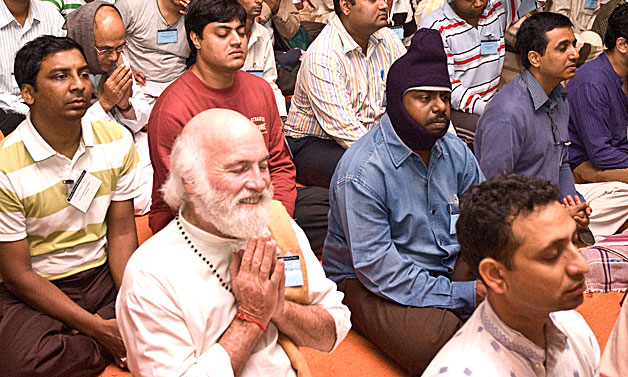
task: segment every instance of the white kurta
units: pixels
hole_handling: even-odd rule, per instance
[[[600,359],[600,351],[595,337],[583,318],[574,310],[550,313],[551,320],[545,330],[546,350],[540,348],[522,335],[505,324],[496,314],[488,301],[483,301],[465,324],[441,350],[429,365],[423,375],[443,377],[449,376],[516,377],[539,377],[543,376],[568,377],[593,377],[599,375]]]
[[[161,231],[141,245],[133,255],[127,265],[116,305],[116,315],[127,351],[129,367],[134,376],[233,376],[228,354],[217,342],[236,316],[236,302],[233,294],[222,287],[216,276],[187,243],[174,220]],[[336,285],[325,277],[322,267],[312,252],[305,234],[293,221],[293,226],[306,261],[311,304],[321,306],[327,310],[335,322],[337,339],[334,348],[346,335],[350,328],[350,311],[341,302],[344,294],[336,290]],[[296,376],[287,356],[277,341],[278,330],[271,322],[257,344],[240,376]],[[220,238],[198,229],[179,216],[181,223],[192,243],[209,260],[223,279],[231,286],[231,279],[228,270],[232,253],[245,247],[245,242]]]

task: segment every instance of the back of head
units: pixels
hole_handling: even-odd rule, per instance
[[[461,255],[467,262],[474,273],[478,274],[478,267],[483,258],[491,258],[510,268],[514,251],[519,245],[519,241],[514,238],[512,228],[515,218],[520,215],[526,215],[538,208],[557,201],[560,191],[556,185],[540,178],[510,174],[505,176],[496,176],[478,185],[473,186],[461,197],[460,214],[456,227],[458,241],[461,248]]]
[[[608,27],[605,35],[604,42],[605,46],[610,50],[614,49],[618,38],[624,38],[628,43],[628,3],[625,3],[616,7],[610,16],[608,22]]]
[[[403,101],[404,94],[410,89],[424,88],[426,90],[432,90],[451,91],[451,84],[447,66],[447,58],[445,53],[441,35],[438,31],[426,28],[420,28],[412,39],[411,45],[406,54],[393,63],[389,70],[386,85],[386,91],[387,113],[398,136],[408,147],[414,150],[429,150],[439,138],[445,134],[446,129],[439,135],[434,135],[413,119],[405,108]]]
[[[210,23],[227,23],[236,19],[242,22],[242,24],[246,24],[247,15],[245,10],[237,1],[231,0],[192,0],[186,9],[185,22],[185,27],[189,46],[192,53],[196,53],[196,49],[190,37],[190,33],[194,32],[202,40],[204,27]]]
[[[16,54],[14,65],[14,73],[17,84],[21,89],[24,84],[31,84],[37,91],[36,78],[40,70],[42,62],[49,56],[59,52],[77,49],[86,57],[80,45],[70,38],[66,37],[57,37],[49,35],[43,35],[25,44]]]
[[[537,51],[541,56],[545,54],[546,47],[549,42],[546,33],[556,28],[569,27],[573,27],[572,22],[565,16],[561,14],[549,12],[541,12],[533,15],[524,21],[521,25],[516,35],[516,43],[517,49],[521,57],[524,68],[530,68],[531,64],[528,58],[528,53],[531,51]]]
[[[67,36],[75,40],[82,46],[86,59],[90,73],[95,74],[101,74],[106,73],[101,70],[94,42],[94,32],[96,13],[102,7],[107,7],[119,14],[116,8],[112,5],[102,0],[95,0],[82,6],[68,15],[64,27],[67,31]]]

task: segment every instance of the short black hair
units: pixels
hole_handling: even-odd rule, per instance
[[[84,59],[86,59],[84,52],[81,46],[71,38],[65,37],[58,37],[50,35],[43,35],[27,43],[17,52],[14,63],[14,75],[19,88],[26,84],[32,85],[35,90],[37,90],[36,77],[40,70],[42,62],[49,56],[58,52],[66,51],[76,49],[80,51]]]
[[[340,0],[333,0],[334,11],[339,18],[342,14],[341,10],[340,9]],[[354,5],[356,4],[355,0],[347,0],[351,3],[350,4]]]
[[[192,0],[187,7],[184,22],[189,46],[192,54],[196,54],[196,49],[190,37],[192,31],[202,39],[204,29],[208,24],[213,22],[224,23],[230,22],[237,18],[245,26],[247,15],[245,10],[237,0]]]
[[[615,48],[617,39],[621,37],[625,38],[628,42],[628,3],[624,3],[613,10],[608,20],[608,27],[604,39],[604,43],[608,50],[611,50]]]
[[[548,43],[546,33],[556,28],[569,27],[574,27],[569,18],[561,14],[549,12],[541,12],[533,15],[524,21],[517,32],[516,37],[516,47],[521,57],[523,66],[530,69],[531,65],[527,55],[531,51],[536,51],[543,57]]]
[[[512,268],[512,260],[515,249],[520,246],[520,241],[515,239],[512,229],[513,222],[518,215],[526,215],[541,207],[557,201],[560,191],[557,185],[549,181],[534,177],[511,174],[494,177],[478,185],[474,185],[462,196],[460,206],[460,215],[456,225],[457,237],[461,250],[461,255],[468,264],[471,271],[479,277],[478,267],[482,259],[491,258],[502,263],[508,268]]]

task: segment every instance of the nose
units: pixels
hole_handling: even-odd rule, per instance
[[[483,7],[484,3],[483,5],[483,0],[475,0],[472,4],[473,7],[475,8],[479,8]]]
[[[379,0],[378,3],[378,9],[388,9],[388,1],[386,0]]]
[[[230,33],[232,34],[231,43],[233,45],[237,46],[242,44],[242,39],[243,39],[240,35],[236,30],[234,30]]]
[[[573,62],[574,61],[578,60],[579,56],[579,52],[575,45],[571,45],[570,48],[570,58]]]
[[[447,108],[448,103],[439,95],[432,101],[433,106],[432,107],[432,112],[435,113],[440,112],[445,113]]]
[[[246,188],[260,192],[264,190],[268,185],[270,181],[270,176],[268,170],[261,170],[259,166],[255,166],[254,168],[250,169],[248,178],[245,186]]]
[[[85,89],[85,84],[84,80],[78,72],[74,72],[71,79],[70,84],[70,91],[84,91]]]
[[[572,257],[567,265],[567,273],[569,276],[576,277],[580,275],[583,276],[589,272],[589,266],[586,260],[580,252],[576,246],[572,245],[570,252],[571,252]]]

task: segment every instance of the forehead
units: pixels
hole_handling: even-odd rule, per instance
[[[571,238],[576,228],[575,221],[570,217],[565,209],[556,201],[543,206],[536,207],[533,212],[524,215],[520,214],[514,220],[512,226],[513,235],[520,245],[515,251],[514,257],[522,257],[524,258],[533,257],[544,250],[552,244],[557,241]]]
[[[77,49],[73,49],[69,50],[61,51],[46,56],[42,61],[39,74],[46,74],[54,70],[69,70],[86,68],[86,62],[81,52]]]
[[[268,152],[263,138],[260,132],[252,125],[235,132],[227,131],[218,139],[213,142],[208,142],[204,143],[205,152],[209,160],[214,161],[220,165],[228,165],[241,161],[258,162],[266,158]]]
[[[548,45],[552,45],[559,44],[565,42],[571,43],[575,40],[575,36],[572,27],[559,27],[546,32],[545,34],[548,41]]]
[[[240,19],[235,18],[234,19],[228,22],[211,22],[207,24],[203,30],[204,34],[206,32],[213,32],[222,29],[230,30],[235,29],[246,26],[239,20]]]

